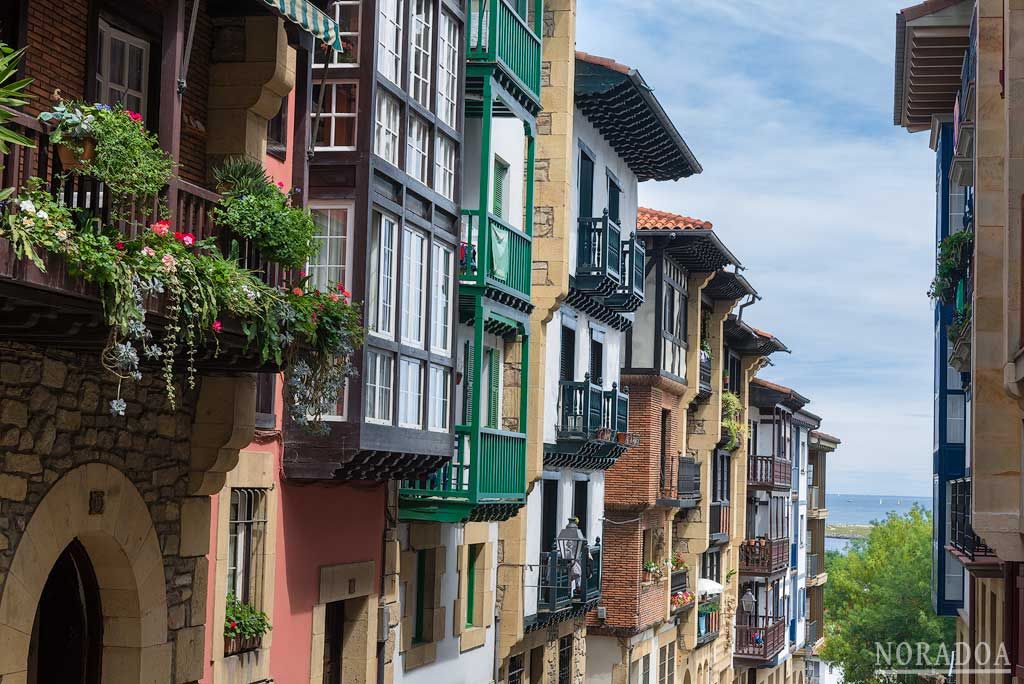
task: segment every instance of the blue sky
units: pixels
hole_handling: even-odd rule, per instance
[[[931,493],[932,397],[932,310],[925,294],[934,264],[934,161],[926,133],[911,135],[892,125],[895,13],[913,0],[836,3],[813,0],[579,0],[577,48],[636,67],[651,86],[704,167],[703,174],[674,183],[647,183],[640,186],[641,204],[711,220],[719,234],[748,269],[747,274],[764,299],[746,311],[744,320],[777,334],[794,352],[776,356],[761,376],[793,387],[812,400],[808,408],[824,417],[822,429],[841,437],[844,446],[828,462],[828,487],[832,492],[927,496]]]

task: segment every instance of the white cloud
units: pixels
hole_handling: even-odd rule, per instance
[[[578,48],[615,59],[641,70],[705,168],[701,175],[675,183],[646,184],[641,187],[642,204],[707,219],[748,269],[747,275],[765,299],[745,312],[745,319],[780,336],[794,352],[777,356],[763,375],[791,385],[813,401],[809,408],[824,417],[823,428],[844,439],[829,468],[830,486],[842,492],[927,495],[931,489],[932,315],[925,293],[931,276],[934,247],[934,159],[925,134],[911,136],[891,125],[894,17],[903,2],[835,3],[815,1],[709,0],[619,2],[591,0],[579,3]]]

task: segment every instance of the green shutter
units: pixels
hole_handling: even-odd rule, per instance
[[[493,209],[492,213],[501,218],[505,218],[504,213],[504,200],[508,174],[509,169],[508,165],[499,159],[495,159],[494,164],[493,195],[492,205]]]
[[[463,425],[471,425],[473,421],[473,405],[474,389],[473,385],[475,381],[474,370],[474,358],[471,344],[468,340],[464,346],[464,372],[462,381],[463,401]]]
[[[467,579],[465,626],[470,627],[474,625],[475,605],[476,576],[477,572],[477,562],[481,545],[471,544],[466,547],[468,553],[467,566]]]
[[[500,383],[501,367],[499,361],[499,355],[495,349],[487,349],[490,361],[489,366],[489,399],[487,427],[494,429],[498,429],[499,425],[499,411]]]

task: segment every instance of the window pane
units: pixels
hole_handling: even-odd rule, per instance
[[[432,41],[432,0],[412,0],[412,13],[410,37],[410,90],[415,100],[425,107],[430,108],[431,45]]]
[[[439,119],[454,129],[457,123],[458,73],[459,28],[457,23],[443,10],[440,15],[438,68],[439,76],[436,108]]]
[[[409,175],[423,183],[427,183],[428,173],[428,163],[430,132],[428,125],[419,117],[411,116],[409,120],[408,143],[406,162],[406,170]]]
[[[450,372],[447,368],[431,365],[430,373],[429,429],[439,431],[447,431],[449,427],[450,401]]]
[[[311,211],[316,227],[314,239],[320,248],[319,253],[309,261],[306,268],[311,284],[322,291],[333,290],[336,283],[348,286],[347,271],[347,229],[349,218],[349,207],[331,208],[313,208]]]
[[[432,264],[432,298],[431,346],[434,351],[450,355],[451,349],[451,298],[453,282],[453,251],[439,244],[434,246]]]
[[[126,46],[124,42],[115,38],[111,38],[110,43],[110,60],[107,75],[108,82],[112,84],[125,85],[125,52]]]
[[[377,155],[394,165],[398,166],[399,142],[399,106],[397,100],[383,92],[379,92],[377,98],[374,150]]]
[[[401,86],[402,60],[402,28],[403,6],[402,0],[380,0],[379,4],[378,39],[378,66],[381,73],[395,84]]]
[[[424,320],[424,298],[426,286],[426,237],[415,231],[407,229],[403,233],[403,287],[401,333],[403,341],[419,346],[423,346]]]
[[[456,155],[456,147],[454,141],[443,135],[438,135],[436,139],[434,189],[449,200],[454,200]]]
[[[422,427],[423,370],[421,362],[415,360],[402,358],[401,362],[399,422],[402,427]]]
[[[129,88],[137,91],[142,91],[143,85],[144,51],[140,48],[132,45],[129,49],[129,54],[127,80],[127,84]]]

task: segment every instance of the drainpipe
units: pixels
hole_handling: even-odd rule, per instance
[[[749,296],[747,301],[739,305],[738,309],[737,320],[742,321],[743,312],[745,308],[753,304],[761,299],[760,295],[755,294]]]

